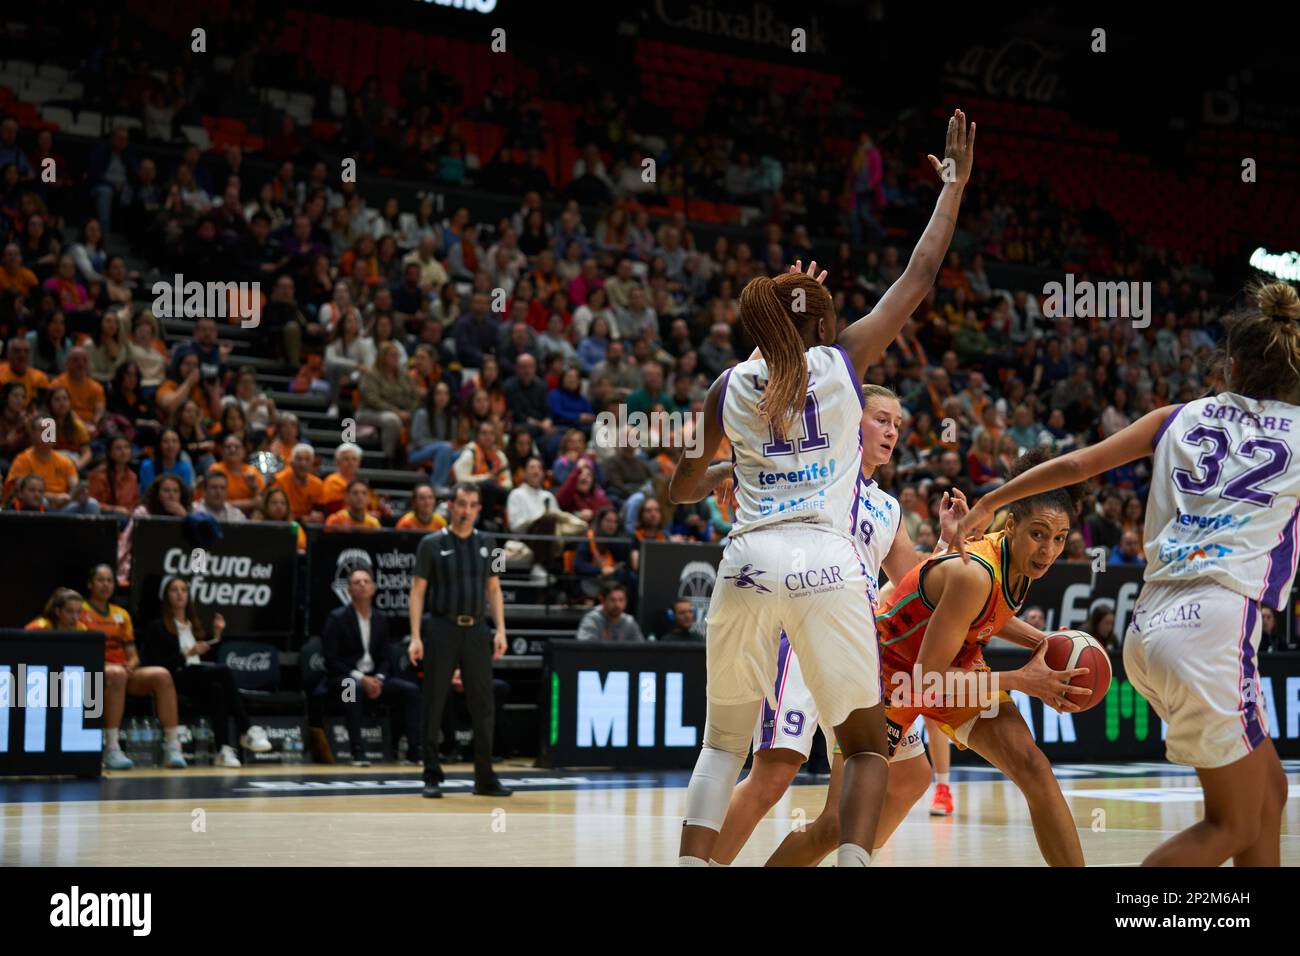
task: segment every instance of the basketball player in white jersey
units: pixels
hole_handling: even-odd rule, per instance
[[[701,455],[680,460],[668,489],[673,503],[699,502],[732,473],[737,503],[735,522],[719,570],[708,614],[707,657],[708,710],[703,747],[688,788],[679,863],[707,866],[749,746],[755,713],[775,680],[782,631],[800,658],[804,678],[823,720],[833,727],[845,757],[838,864],[868,866],[887,778],[887,744],[868,582],[854,542],[860,460],[861,374],[893,340],[934,283],[949,244],[973,156],[975,129],[959,110],[949,120],[944,162],[928,157],[944,181],[935,210],[905,270],[872,311],[839,334],[831,298],[814,270],[753,279],[741,293],[740,318],[764,357],[739,363],[715,381],[706,397]],[[732,446],[732,462],[709,465],[725,433]]]
[[[1148,455],[1155,456],[1145,527],[1145,579],[1123,645],[1126,676],[1167,724],[1166,749],[1169,760],[1196,768],[1204,793],[1205,818],[1158,846],[1143,863],[1152,866],[1219,866],[1231,857],[1238,866],[1280,865],[1280,827],[1289,784],[1268,733],[1256,664],[1261,628],[1259,605],[1277,608],[1288,599],[1300,550],[1297,521],[1300,516],[1300,324],[1300,299],[1292,286],[1277,282],[1250,289],[1250,305],[1227,319],[1225,391],[1184,404],[1157,409],[1103,441],[1032,468],[981,499],[961,523],[954,544],[965,555],[964,538],[982,531],[1000,508],[1022,497],[1079,482]]]
[[[776,803],[807,756],[807,744],[796,730],[815,725],[816,711],[801,681],[797,657],[791,652],[784,657],[776,691],[779,701],[775,708],[767,708],[755,733],[755,761],[749,778],[737,789],[714,858],[725,863],[734,857],[760,818]],[[867,404],[862,426],[864,479],[859,488],[861,519],[856,530],[859,550],[867,566],[874,606],[881,607],[886,593],[923,559],[916,552],[902,523],[898,502],[884,493],[870,479],[875,467],[890,459],[903,415],[894,393],[877,386],[863,386]],[[909,726],[904,727],[889,763],[887,794],[876,831],[876,847],[883,846],[914,804],[927,792],[931,777],[922,734],[923,718],[919,717]],[[844,764],[832,733],[823,728],[833,755],[831,780],[823,811],[811,825],[789,834],[767,863],[771,866],[810,866],[819,864],[839,842],[838,804]],[[955,500],[942,499],[940,516],[941,536],[933,554],[943,553],[967,506],[959,491]],[[998,632],[1006,639],[1026,647],[1036,647],[1047,635],[1015,617]],[[889,576],[890,583],[880,588],[876,578],[881,566]],[[947,746],[948,737],[935,731],[931,744]]]
[[[773,691],[775,706],[761,701],[753,736],[753,763],[750,773],[736,789],[713,853],[714,861],[730,865],[759,822],[783,796],[809,755],[820,715],[804,680],[798,659],[783,634],[778,655],[778,669]],[[873,609],[879,605],[879,572],[883,568],[891,580],[898,580],[921,559],[902,521],[902,511],[897,499],[881,490],[872,477],[876,468],[890,461],[904,420],[898,397],[886,387],[868,385],[863,386],[864,406],[861,423],[862,464],[858,495],[858,519],[854,531]],[[967,509],[964,495],[956,490],[951,499],[945,493],[940,510],[941,537],[953,533]],[[833,730],[823,727],[829,753],[834,743]],[[940,540],[934,551],[942,552],[946,545]]]

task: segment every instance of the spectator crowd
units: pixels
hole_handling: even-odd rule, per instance
[[[324,80],[316,108],[340,121],[340,139],[326,146],[286,113],[260,155],[177,143],[177,130],[204,99],[203,65],[187,55],[160,80],[134,88],[104,60],[105,95],[140,112],[143,129],[114,128],[76,164],[59,133],[0,120],[0,469],[7,509],[117,517],[122,529],[116,580],[126,581],[133,519],[204,512],[219,522],[291,521],[303,549],[307,528],[439,530],[452,484],[471,483],[482,492],[481,527],[523,542],[514,552],[543,584],[564,573],[575,581],[561,596],[593,607],[584,634],[624,640],[633,634],[616,612],[635,603],[639,541],[723,542],[733,519],[726,489],[696,505],[671,505],[665,491],[681,452],[653,430],[644,444],[594,441],[599,415],[638,412],[698,415],[710,382],[754,348],[737,319],[741,288],[821,252],[841,322],[867,314],[904,268],[917,211],[929,208],[933,175],[903,159],[935,148],[936,130],[905,124],[866,133],[835,112],[804,117],[799,98],[728,81],[717,89],[702,128],[668,132],[636,97],[579,94],[578,160],[552,183],[533,155],[545,134],[534,91],[495,86],[481,103],[459,103],[455,81],[423,66],[407,70],[398,104],[369,82],[342,97]],[[864,379],[897,392],[906,416],[895,459],[875,475],[882,489],[898,497],[917,548],[934,546],[938,497],[954,486],[973,498],[999,485],[1020,451],[1038,445],[1063,450],[1103,439],[1154,407],[1191,400],[1211,387],[1221,293],[1202,260],[1125,235],[1101,234],[1024,187],[980,173],[978,162],[952,248],[933,291]],[[1072,534],[1064,560],[1142,563],[1141,528],[1150,475],[1140,463],[1103,476]],[[1007,264],[1152,282],[1151,320],[1045,317],[1042,285]],[[193,281],[258,283],[260,324],[246,335],[237,318],[158,316],[151,287],[179,275]],[[325,156],[334,148],[407,179],[458,187],[472,199],[440,211],[428,193],[407,204],[371,175],[343,182]],[[647,208],[673,195],[737,202],[755,215],[744,232],[702,228],[681,210],[652,218]],[[481,164],[457,134],[459,115],[502,125],[505,145]],[[848,157],[820,164],[809,135],[790,136],[794,125],[853,137]],[[393,470],[415,477],[409,498],[378,493]],[[333,423],[338,440],[309,439],[308,410]],[[249,80],[285,69],[253,57]],[[64,171],[54,184],[38,175],[50,155]],[[641,178],[644,158],[656,159],[658,179]],[[490,215],[504,194],[515,211]]]

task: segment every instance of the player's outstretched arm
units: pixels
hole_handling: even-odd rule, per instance
[[[968,560],[964,545],[967,538],[982,534],[998,510],[1022,498],[1075,484],[1151,454],[1156,436],[1171,414],[1176,411],[1176,406],[1166,406],[1150,412],[1137,421],[1099,443],[1078,449],[1065,455],[1035,466],[979,499],[959,525],[952,545]]]
[[[953,236],[963,191],[969,179],[973,160],[976,126],[973,122],[967,126],[965,114],[957,109],[949,121],[943,163],[931,154],[927,157],[944,182],[931,219],[915,248],[904,272],[882,297],[870,314],[854,322],[840,334],[838,342],[846,351],[857,369],[862,372],[880,356],[933,287]]]
[[[710,464],[720,447],[723,431],[718,419],[718,413],[724,377],[720,376],[710,388],[703,408],[703,439],[694,453],[688,448],[675,468],[669,483],[669,499],[674,504],[695,503],[708,496],[731,472],[731,464],[727,462]]]

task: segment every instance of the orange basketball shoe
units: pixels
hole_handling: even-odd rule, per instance
[[[929,812],[931,816],[948,816],[953,814],[954,808],[952,794],[949,786],[945,784],[936,784],[933,798]]]

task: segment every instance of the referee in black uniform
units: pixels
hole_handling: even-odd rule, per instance
[[[411,636],[409,655],[413,665],[423,659],[428,641],[428,660],[424,669],[424,798],[441,798],[440,785],[444,778],[438,761],[438,745],[444,709],[455,669],[460,668],[473,730],[475,757],[475,794],[504,797],[512,793],[498,781],[492,766],[494,708],[492,662],[507,651],[503,595],[487,541],[474,527],[481,509],[480,491],[473,484],[457,484],[450,508],[452,519],[450,527],[424,537],[418,547],[409,604]],[[495,627],[494,637],[484,618],[485,604],[489,604]]]

